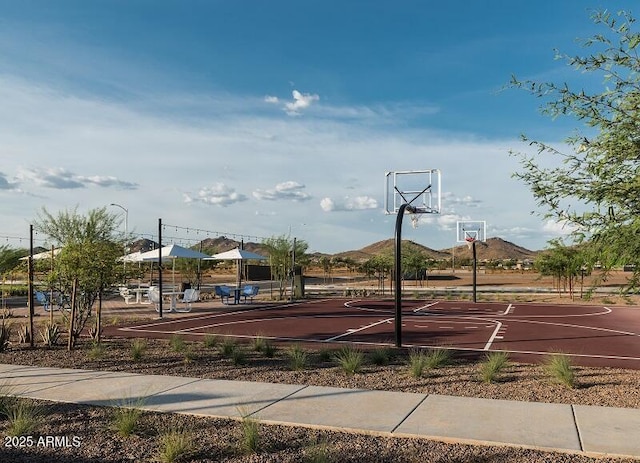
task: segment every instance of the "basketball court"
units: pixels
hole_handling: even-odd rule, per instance
[[[517,303],[482,303],[427,300],[405,301],[402,305],[403,348],[448,348],[480,355],[492,351],[506,351],[514,361],[537,362],[542,356],[555,352],[570,354],[577,364],[593,366],[610,366],[640,369],[640,313],[638,308]],[[190,340],[200,340],[209,335],[248,340],[259,337],[278,342],[313,344],[318,347],[350,344],[363,349],[394,345],[394,300],[323,299],[288,304],[246,307],[238,306],[238,310],[196,315],[174,319],[158,320],[108,330],[114,335],[128,337],[169,337],[177,333]]]

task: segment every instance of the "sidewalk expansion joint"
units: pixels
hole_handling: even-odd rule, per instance
[[[393,434],[415,411],[424,401],[428,398],[429,394],[426,394],[419,402],[419,403],[414,406],[400,421],[390,432],[390,434]]]
[[[571,408],[573,420],[576,430],[579,442],[580,448],[581,451],[584,452],[584,447],[583,440],[577,420],[576,416],[575,407],[574,405],[571,405]]]
[[[258,409],[247,415],[245,416],[249,417],[253,416],[269,407],[270,407],[282,401],[287,399],[297,393],[309,387],[309,385],[303,385],[298,389],[297,389],[286,395]]]

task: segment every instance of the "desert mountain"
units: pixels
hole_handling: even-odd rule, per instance
[[[388,239],[371,244],[359,250],[347,251],[333,255],[336,257],[351,258],[357,261],[365,261],[378,254],[388,254],[393,255],[395,243],[394,239]],[[450,254],[446,251],[437,251],[409,240],[403,240],[403,249],[413,248],[425,254],[433,259],[442,259],[449,258]]]
[[[478,260],[522,260],[535,258],[537,252],[529,250],[501,238],[496,237],[487,239],[486,243],[476,243],[476,252]],[[465,244],[454,248],[455,259],[462,258],[472,259],[472,250]],[[450,255],[451,247],[443,251]]]

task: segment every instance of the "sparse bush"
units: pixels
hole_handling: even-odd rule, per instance
[[[426,354],[420,350],[412,350],[409,354],[409,363],[411,375],[416,378],[422,377],[425,367],[426,369],[427,358]]]
[[[173,351],[178,353],[183,352],[186,348],[186,344],[183,336],[176,333],[171,336],[169,343]]]
[[[180,429],[172,429],[160,436],[160,447],[158,453],[158,459],[164,463],[172,463],[184,458],[193,451],[193,439],[189,433]]]
[[[273,358],[275,355],[277,349],[275,345],[268,341],[265,341],[265,343],[262,354],[263,353],[265,357],[269,358]]]
[[[332,360],[335,354],[335,353],[332,349],[322,348],[324,349],[320,349],[318,353],[318,357],[320,362],[328,362]]]
[[[42,340],[48,347],[52,347],[56,345],[60,337],[60,331],[58,325],[54,323],[54,324],[47,323],[44,327],[40,332],[40,336]]]
[[[324,442],[314,444],[308,447],[308,448],[305,452],[305,457],[303,461],[306,463],[330,463],[331,461],[330,452],[328,444],[325,440]]]
[[[106,351],[106,347],[101,343],[97,342],[93,342],[91,347],[87,354],[88,358],[92,360],[96,360],[102,358],[104,355]]]
[[[307,352],[302,349],[299,345],[294,345],[288,350],[289,365],[292,370],[297,371],[303,370],[307,366],[308,362],[308,357]]]
[[[253,350],[257,352],[261,352],[264,350],[265,344],[266,341],[264,337],[260,336],[256,336],[253,340],[252,345]]]
[[[232,352],[231,357],[233,364],[237,366],[244,365],[247,363],[247,356],[245,350],[241,348],[237,348]]]
[[[388,348],[379,348],[374,350],[370,354],[370,358],[372,363],[377,366],[383,366],[388,365],[391,360],[392,356],[392,351]]]
[[[31,334],[28,326],[26,325],[21,325],[19,329],[18,330],[18,339],[19,343],[26,344],[31,342]]]
[[[425,366],[429,369],[434,369],[442,367],[450,364],[452,360],[452,356],[451,351],[444,349],[431,349],[426,355],[426,364]]]
[[[231,338],[225,338],[218,346],[219,351],[222,356],[226,358],[229,358],[237,348],[236,341]]]
[[[341,348],[335,356],[335,359],[346,374],[351,375],[360,372],[364,360],[364,356],[361,351],[349,346]]]
[[[240,444],[241,450],[246,454],[256,453],[259,449],[260,443],[260,433],[258,421],[245,415],[242,417],[241,426],[242,434]]]
[[[16,400],[7,410],[6,414],[8,421],[7,434],[11,436],[20,436],[32,434],[41,424],[44,418],[43,408],[23,400]]]
[[[492,383],[496,381],[499,374],[508,364],[509,356],[508,352],[490,352],[486,357],[484,362],[480,366],[480,376],[483,382],[488,383]]]
[[[140,398],[141,399],[129,399],[124,401],[113,409],[113,414],[111,420],[110,429],[117,432],[120,436],[127,437],[134,434],[138,425],[139,420],[143,412],[140,407],[144,404],[144,400]]]
[[[215,348],[218,344],[218,337],[214,335],[210,334],[206,334],[203,341],[205,349],[206,348]]]
[[[543,366],[545,371],[553,380],[570,388],[574,388],[576,385],[575,371],[570,357],[565,354],[560,353],[556,354],[551,354],[545,361]]]
[[[131,344],[131,356],[134,361],[140,361],[143,356],[147,348],[147,344],[146,340],[142,339],[134,339]]]

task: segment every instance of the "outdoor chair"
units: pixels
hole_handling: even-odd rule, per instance
[[[251,303],[252,301],[253,303],[253,298],[257,295],[259,291],[259,287],[256,285],[246,285],[243,289],[241,295],[244,299],[245,303],[248,297],[249,298]]]
[[[176,312],[190,312],[192,308],[191,303],[199,300],[199,290],[191,288],[187,288],[184,292],[183,297],[181,302],[185,304],[184,309],[175,309]]]
[[[222,286],[215,286],[214,291],[215,289],[215,294],[220,297],[222,302],[225,303],[224,300],[227,299],[227,305],[229,300],[230,294],[230,288],[224,285],[220,285]]]
[[[35,294],[36,299],[38,303],[40,303],[45,311],[50,311],[51,309],[50,299],[48,294],[44,292],[40,291],[36,291]]]
[[[148,292],[148,296],[149,302],[154,304],[157,312],[160,312],[160,296],[159,289],[156,287],[150,287]]]
[[[119,287],[119,291],[120,295],[124,298],[125,302],[125,304],[130,304],[132,298],[133,300],[134,296],[130,291],[128,287],[122,286],[123,287]]]

